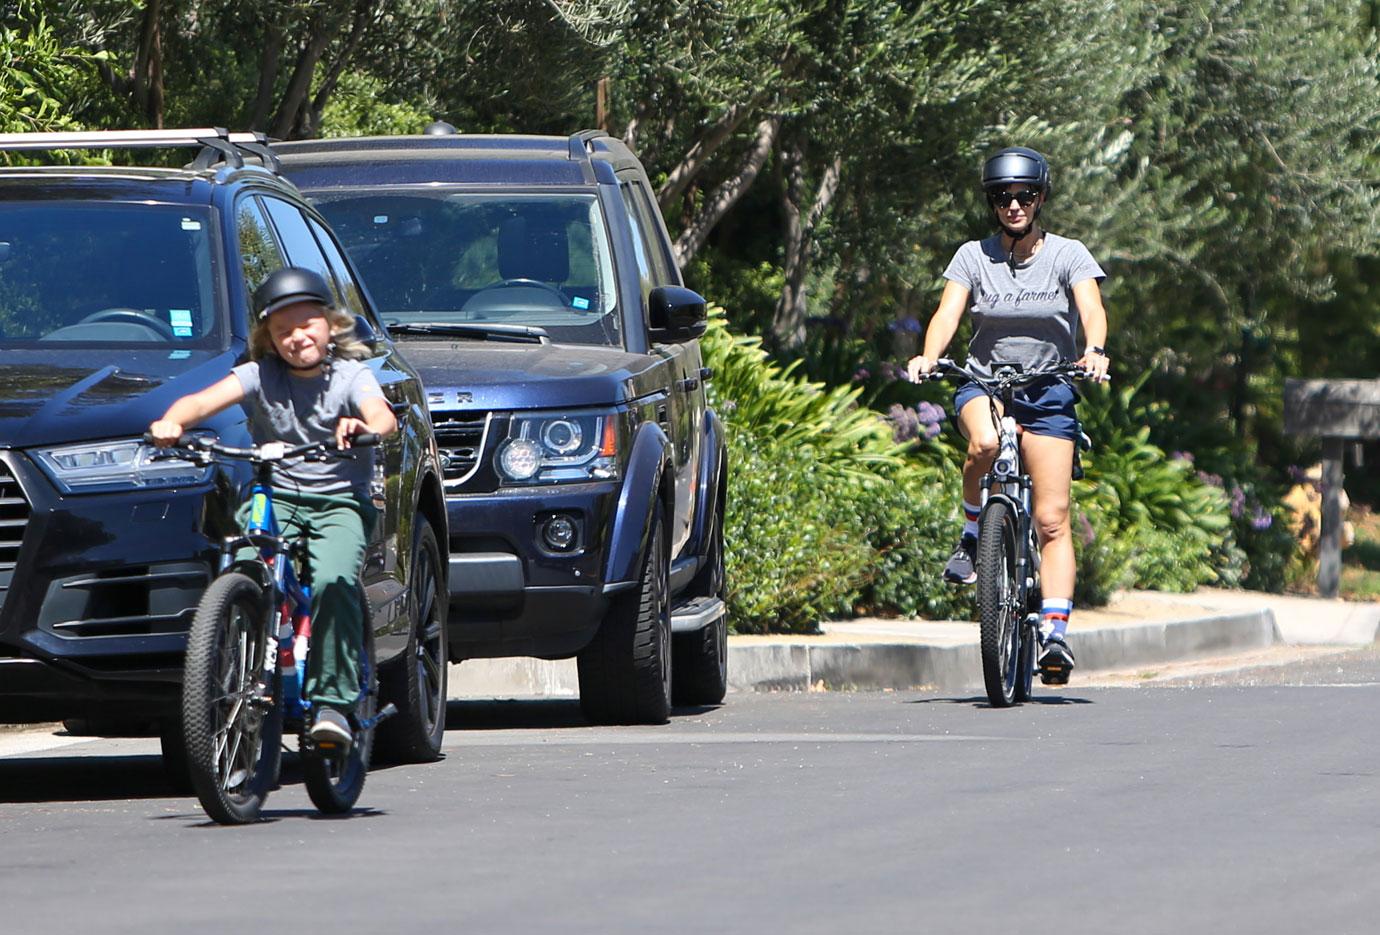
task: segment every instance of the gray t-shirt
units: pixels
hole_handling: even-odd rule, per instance
[[[336,425],[342,416],[361,418],[360,404],[368,398],[384,398],[381,388],[369,365],[357,360],[334,360],[320,376],[298,377],[275,355],[258,361],[241,364],[232,370],[244,389],[250,416],[251,435],[257,445],[277,440],[289,445],[322,442],[334,447]],[[352,495],[367,500],[373,465],[374,448],[364,448],[341,453],[347,456],[316,463],[292,458],[273,466],[274,487],[326,495]]]
[[[981,376],[991,376],[993,362],[1015,362],[1028,369],[1051,363],[1077,360],[1081,355],[1077,347],[1078,316],[1071,289],[1075,284],[1088,279],[1104,280],[1105,274],[1082,242],[1046,232],[1043,246],[1026,262],[1012,268],[999,235],[961,245],[943,275],[947,279],[968,287],[975,330],[968,350],[968,369]]]

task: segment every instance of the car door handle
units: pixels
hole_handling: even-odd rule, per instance
[[[710,382],[713,376],[713,369],[709,367],[701,367],[699,375],[701,380],[706,383]]]
[[[699,384],[699,379],[695,377],[691,377],[677,381],[677,388],[684,392],[692,392],[698,388]]]

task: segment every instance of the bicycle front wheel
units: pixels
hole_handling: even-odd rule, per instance
[[[991,500],[983,511],[980,521],[976,568],[976,591],[980,628],[980,649],[986,695],[994,707],[1008,707],[1018,702],[1022,635],[1021,618],[1023,612],[1017,568],[1018,528],[1017,517],[1011,505],[1001,500]]]
[[[202,597],[188,637],[182,699],[182,727],[188,770],[196,795],[210,818],[222,824],[243,824],[257,819],[277,776],[281,749],[282,710],[278,700],[276,664],[269,656],[270,615],[260,586],[245,574],[229,573],[215,579]]]

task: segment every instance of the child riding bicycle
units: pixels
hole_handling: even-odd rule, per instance
[[[249,399],[250,429],[254,443],[333,443],[342,451],[351,448],[351,438],[364,432],[387,436],[397,430],[396,420],[371,369],[360,360],[369,350],[354,337],[354,317],[339,309],[323,276],[305,268],[283,268],[269,275],[253,294],[255,321],[250,337],[250,361],[232,368],[231,374],[204,390],[179,398],[148,430],[158,447],[173,446],[188,428],[231,406]],[[285,537],[305,537],[312,588],[312,646],[304,693],[317,711],[309,733],[314,741],[348,747],[353,738],[349,718],[360,688],[359,662],[365,616],[358,581],[368,534],[376,516],[368,492],[373,468],[373,449],[358,449],[353,456],[320,461],[289,459],[273,467],[273,493]],[[249,511],[246,504],[239,517],[242,525]]]
[[[986,239],[962,244],[943,275],[948,282],[927,329],[921,354],[907,362],[910,379],[930,373],[950,343],[970,302],[974,325],[968,358],[969,371],[990,378],[995,363],[1012,363],[1028,370],[1060,361],[1075,361],[1093,380],[1105,379],[1109,362],[1104,350],[1107,322],[1099,285],[1106,275],[1082,242],[1043,231],[1037,219],[1053,188],[1046,157],[1031,149],[1014,147],[995,153],[982,167],[982,186],[1001,232]],[[1033,509],[1040,545],[1043,586],[1040,632],[1042,650],[1038,664],[1043,682],[1065,684],[1075,662],[1065,636],[1075,582],[1075,561],[1069,519],[1072,467],[1079,432],[1075,409],[1076,393],[1064,378],[1052,378],[1022,389],[1014,399],[1012,416],[1023,430],[1022,455],[1033,486]],[[945,580],[958,585],[974,583],[982,477],[989,472],[998,448],[998,430],[986,392],[970,382],[957,388],[953,399],[958,423],[969,444],[963,472],[964,525],[961,539],[944,570]],[[1086,344],[1080,356],[1076,344],[1080,322]]]

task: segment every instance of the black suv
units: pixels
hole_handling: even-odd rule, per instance
[[[595,130],[564,137],[457,135],[444,126],[417,137],[344,139],[274,144],[285,173],[312,199],[350,251],[389,328],[423,376],[445,470],[451,578],[450,646],[453,659],[526,655],[550,658],[577,656],[582,707],[594,722],[664,722],[672,702],[711,704],[723,700],[727,680],[722,525],[727,472],[721,423],[705,405],[705,370],[697,339],[705,329],[705,300],[683,287],[645,172],[626,145]]]
[[[444,728],[446,567],[438,546],[448,537],[441,468],[419,377],[392,345],[325,222],[279,174],[252,162],[274,163],[252,136],[205,130],[0,136],[0,150],[202,147],[194,163],[184,168],[98,167],[0,168],[0,642],[0,721],[171,719],[176,715],[186,630],[218,561],[218,541],[230,532],[249,471],[154,459],[141,434],[178,397],[222,378],[246,356],[251,291],[270,272],[289,263],[323,272],[375,351],[370,363],[399,417],[400,429],[379,451],[374,494],[382,512],[363,570],[387,690],[403,714],[387,723],[396,754],[421,760],[436,755]],[[201,428],[232,444],[248,444],[245,412],[236,406]]]

